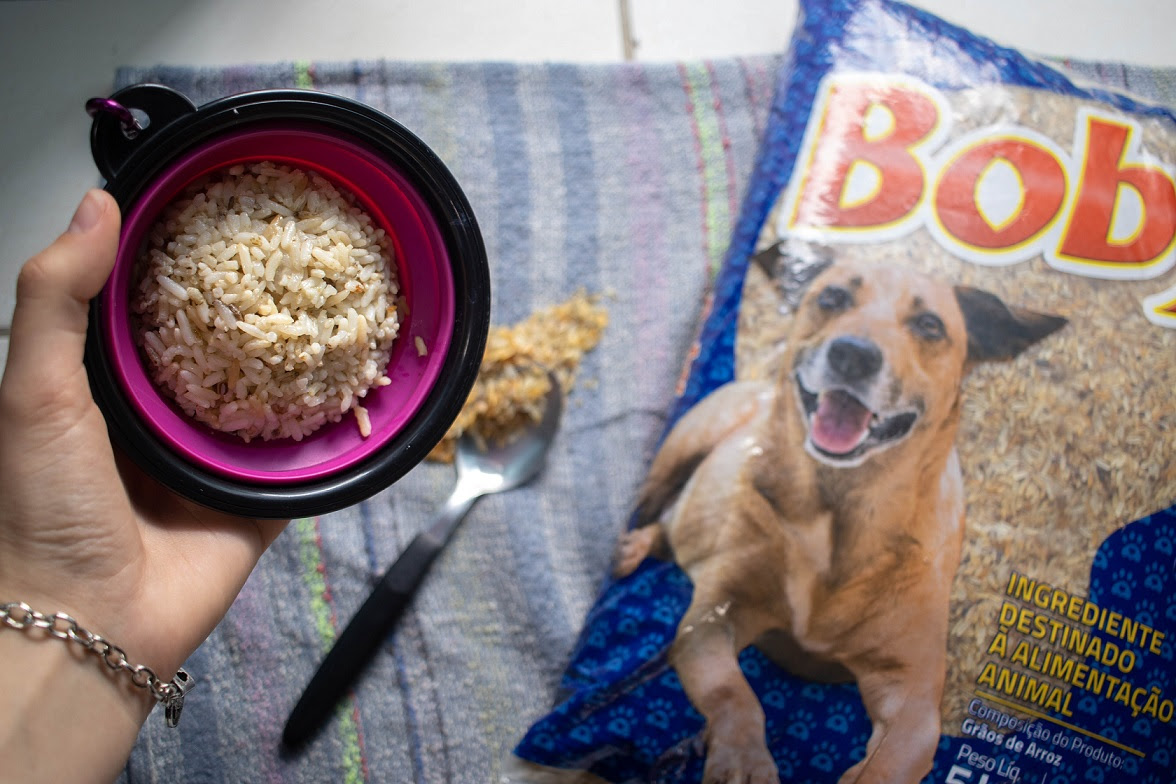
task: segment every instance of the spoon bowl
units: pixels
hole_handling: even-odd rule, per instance
[[[544,409],[539,420],[507,440],[487,443],[471,434],[464,434],[458,441],[455,458],[459,489],[464,483],[472,490],[476,488],[481,490],[478,496],[490,493],[504,492],[521,486],[532,480],[541,471],[549,448],[558,429],[562,415],[562,392],[556,376],[548,372],[550,387],[544,402]]]

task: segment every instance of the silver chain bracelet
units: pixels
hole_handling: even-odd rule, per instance
[[[130,673],[130,680],[135,686],[148,690],[156,701],[163,704],[165,711],[165,721],[168,727],[177,727],[185,696],[195,686],[195,680],[181,667],[170,682],[164,682],[147,666],[130,664],[123,650],[100,636],[80,627],[75,619],[61,612],[50,615],[42,614],[23,602],[0,603],[0,619],[5,625],[18,630],[42,629],[51,636],[76,643],[86,650],[92,652],[113,671],[124,671]]]

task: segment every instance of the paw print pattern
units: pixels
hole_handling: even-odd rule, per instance
[[[620,619],[615,626],[616,633],[622,636],[629,637],[635,637],[640,631],[640,623],[638,619],[631,616],[627,616]]]
[[[1085,694],[1078,700],[1077,709],[1081,713],[1093,716],[1099,714],[1099,706],[1098,701],[1091,695]]]
[[[1157,765],[1164,766],[1169,766],[1176,762],[1176,736],[1172,733],[1165,733],[1156,739],[1151,756],[1151,758]]]
[[[641,639],[636,648],[636,655],[639,660],[644,661],[649,661],[660,655],[667,646],[666,637],[659,633],[653,633],[647,635]]]
[[[1111,715],[1109,714],[1103,717],[1100,734],[1105,737],[1117,741],[1121,739],[1123,734],[1124,722],[1123,718],[1118,715]]]
[[[693,585],[686,573],[677,567],[672,568],[667,568],[662,581],[665,587],[659,590],[669,591],[672,590],[679,593],[688,592],[692,590]]]
[[[1091,782],[1094,784],[1101,784],[1106,781],[1104,772],[1102,768],[1097,766],[1090,766],[1087,770],[1083,779],[1084,781]]]
[[[770,708],[782,711],[787,708],[789,700],[786,694],[781,689],[771,689],[763,694],[761,701],[765,708]]]
[[[765,729],[766,735],[769,739],[780,735],[780,729],[785,723],[782,718],[770,712],[765,711]],[[775,748],[769,742],[769,749]]]
[[[1138,527],[1129,527],[1123,534],[1120,541],[1120,556],[1124,559],[1133,563],[1140,563],[1143,557],[1143,535],[1141,531]]]
[[[1138,582],[1137,578],[1133,572],[1125,568],[1120,568],[1115,571],[1111,587],[1111,593],[1115,596],[1122,599],[1131,599]]]
[[[607,645],[607,635],[603,629],[597,628],[590,633],[587,638],[586,647],[594,649],[604,649]]]
[[[810,731],[813,721],[813,714],[806,710],[799,710],[795,712],[792,720],[787,727],[786,732],[790,737],[802,740],[807,740],[810,736]]]
[[[657,732],[643,732],[639,731],[632,740],[635,748],[637,758],[646,766],[653,764],[663,750],[664,740]]]
[[[670,668],[661,675],[658,681],[660,687],[671,691],[678,692],[682,691],[681,683],[676,671]]]
[[[754,651],[749,651],[748,654],[740,657],[740,664],[741,668],[747,677],[751,679],[756,679],[761,677],[764,669],[762,660],[758,657],[754,655]]]
[[[684,608],[676,598],[672,596],[660,596],[654,600],[651,615],[652,619],[667,626],[676,625],[684,611]]]
[[[1149,562],[1145,568],[1144,587],[1158,594],[1164,593],[1165,589],[1165,578],[1171,573],[1171,569],[1158,562]]]
[[[831,731],[841,735],[848,734],[850,727],[850,718],[853,712],[852,707],[846,702],[841,702],[831,706],[829,713],[825,721],[824,726]]]
[[[780,777],[782,781],[788,781],[793,780],[801,764],[801,756],[798,749],[790,746],[777,746],[773,748],[773,756],[777,766]]]
[[[815,683],[808,683],[801,689],[801,694],[804,698],[813,702],[821,703],[825,702],[828,696],[828,688]]]
[[[636,725],[637,713],[632,707],[621,705],[615,707],[606,714],[605,721],[607,730],[614,735],[624,738],[630,737]]]
[[[618,651],[617,653],[606,660],[602,666],[605,671],[616,673],[624,671],[630,662],[628,658],[623,651]]]
[[[1139,599],[1136,604],[1136,609],[1134,613],[1134,619],[1139,622],[1155,628],[1158,617],[1158,609],[1155,603],[1149,599]]]
[[[839,756],[836,745],[829,741],[821,741],[814,746],[812,755],[810,759],[810,764],[815,768],[825,773],[832,773],[834,769],[835,761]]]
[[[654,593],[654,585],[655,581],[649,571],[645,571],[640,569],[624,579],[632,580],[629,589],[633,595],[643,598],[650,598]]]
[[[768,666],[765,669],[761,682],[761,690],[765,692],[774,690],[782,693],[786,699],[790,700],[795,699],[796,688],[794,684],[787,675],[774,666]]]
[[[558,742],[556,737],[549,732],[538,732],[531,734],[528,738],[529,742],[536,747],[548,751],[554,751],[558,746]]]
[[[591,744],[599,731],[599,722],[593,718],[589,718],[583,722],[571,728],[568,735],[575,741],[581,744]]]
[[[646,713],[643,720],[646,724],[650,725],[658,729],[665,730],[669,728],[671,724],[671,718],[675,710],[675,704],[669,700],[659,698],[648,701],[646,708]]]

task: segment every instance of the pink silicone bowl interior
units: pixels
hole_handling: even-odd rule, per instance
[[[355,142],[309,129],[270,128],[240,132],[216,139],[181,157],[152,182],[125,216],[116,267],[104,291],[106,342],[115,378],[144,422],[167,446],[191,462],[230,479],[263,484],[292,484],[320,479],[345,470],[374,455],[394,437],[426,403],[444,363],[453,332],[454,286],[450,261],[436,221],[420,195],[393,166]],[[188,417],[151,381],[135,339],[128,303],[136,259],[141,243],[163,209],[191,182],[210,172],[236,164],[265,160],[314,171],[356,195],[364,208],[393,241],[400,287],[408,305],[408,317],[402,319],[387,371],[391,385],[373,388],[361,402],[371,415],[372,435],[363,439],[351,412],[299,442],[289,439],[245,442],[235,435],[220,433]],[[421,337],[428,353],[419,357],[414,338]]]

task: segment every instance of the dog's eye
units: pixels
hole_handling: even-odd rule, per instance
[[[833,312],[845,310],[853,304],[852,294],[845,288],[838,286],[828,286],[819,293],[816,300],[818,307],[824,311]]]
[[[911,321],[911,326],[914,332],[920,337],[926,340],[933,341],[942,340],[946,335],[945,325],[937,315],[929,312],[923,312],[914,317]]]

